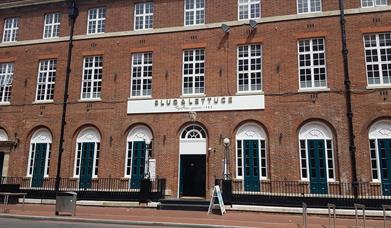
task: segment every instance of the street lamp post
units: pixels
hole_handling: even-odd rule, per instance
[[[225,204],[228,205],[232,205],[232,182],[230,172],[230,158],[229,153],[230,139],[228,138],[224,138],[223,142],[224,148],[224,168],[223,177],[224,177],[222,189],[223,193],[223,199]]]
[[[145,142],[146,146],[145,155],[145,166],[144,175],[144,179],[150,179],[149,164],[150,155],[149,150],[151,142],[151,140],[150,139],[146,139]]]

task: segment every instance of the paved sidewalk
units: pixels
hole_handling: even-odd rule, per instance
[[[166,225],[170,227],[181,226],[188,226],[205,225],[202,227],[249,227],[272,228],[298,228],[302,227],[302,217],[298,215],[251,212],[245,212],[229,211],[223,216],[216,214],[209,215],[205,212],[179,211],[172,211],[143,208],[124,208],[77,206],[77,217],[63,216],[54,216],[55,205],[49,205],[26,204],[23,210],[22,205],[9,205],[10,211],[5,214],[0,214],[0,217],[23,217],[31,219],[60,220],[71,221],[69,220],[104,223],[110,228],[110,224],[147,225]],[[328,216],[314,216],[308,216],[308,227],[313,228],[328,228]],[[338,218],[337,223],[337,228],[346,228],[355,227],[355,220],[351,218]],[[383,228],[384,224],[382,220],[367,220],[367,228]],[[359,227],[364,227],[360,220]],[[391,220],[388,226],[391,227]]]

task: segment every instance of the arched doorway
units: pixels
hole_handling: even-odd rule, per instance
[[[239,128],[236,135],[236,175],[238,179],[243,179],[244,186],[244,190],[247,191],[260,192],[260,179],[267,179],[267,166],[266,143],[266,134],[263,128],[257,124],[253,123],[246,123]]]
[[[75,165],[74,176],[79,178],[79,188],[83,188],[85,189],[91,187],[92,178],[98,178],[99,163],[100,145],[101,138],[99,132],[95,128],[89,127],[84,129],[78,134],[76,142]]]
[[[300,156],[301,178],[304,181],[309,181],[310,187],[310,192],[316,194],[328,194],[328,182],[335,180],[334,167],[333,137],[331,130],[324,124],[320,122],[309,122],[300,129],[299,136]]]
[[[34,132],[34,133],[30,141],[30,149],[27,176],[31,177],[31,187],[43,187],[44,177],[49,177],[50,160],[52,140],[52,135],[47,129],[43,128]]]
[[[191,125],[184,128],[180,136],[180,157],[179,168],[180,166],[179,175],[179,195],[186,197],[205,197],[206,193],[206,161],[207,141],[207,137],[206,132],[201,126],[197,125]]]
[[[370,127],[369,134],[370,154],[372,174],[372,178],[374,182],[380,182],[382,186],[382,194],[387,196],[391,196],[391,121],[383,120],[375,123]]]
[[[145,126],[135,126],[129,133],[127,137],[127,146],[125,166],[125,177],[129,178],[131,179],[129,187],[135,189],[139,189],[142,180],[149,170],[145,170],[146,166],[146,162],[149,162],[148,158],[152,149],[152,145],[151,142],[152,138],[152,134],[150,130]]]

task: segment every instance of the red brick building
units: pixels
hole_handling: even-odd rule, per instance
[[[132,188],[138,188],[138,181],[145,176],[145,151],[150,150],[149,176],[167,179],[166,193],[169,197],[190,196],[206,196],[214,184],[215,179],[223,176],[224,149],[229,150],[231,177],[242,182],[244,191],[261,191],[263,185],[278,180],[296,181],[314,193],[327,193],[333,184],[353,181],[352,161],[349,149],[349,132],[345,92],[339,0],[179,0],[161,1],[104,0],[88,1],[79,0],[79,14],[76,21],[70,78],[61,174],[62,178],[70,178],[86,189],[99,178],[120,178]],[[68,10],[64,0],[19,0],[0,3],[0,31],[2,35],[0,46],[0,141],[2,176],[27,177],[33,187],[40,187],[47,178],[56,176],[69,35]],[[380,189],[384,195],[390,194],[391,156],[391,105],[388,93],[391,87],[391,10],[388,0],[346,0],[345,8],[349,72],[352,90],[353,127],[356,145],[355,155],[358,181],[367,182]],[[224,138],[231,139],[226,149]]]

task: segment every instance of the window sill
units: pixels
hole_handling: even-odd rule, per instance
[[[86,103],[93,102],[99,102],[103,100],[99,98],[97,99],[79,99],[78,102],[83,102],[81,103],[86,102]]]
[[[7,106],[12,104],[9,102],[0,102],[0,106]]]
[[[365,88],[369,90],[380,89],[391,89],[391,85],[369,85]]]
[[[204,94],[187,94],[189,95],[185,94],[187,95],[181,95],[180,98],[193,98],[206,97],[206,95]]]
[[[128,100],[149,100],[154,98],[151,96],[141,96],[135,97],[137,96],[133,97],[129,97]]]
[[[372,181],[368,183],[371,185],[380,186],[381,184],[381,182],[379,181]]]
[[[31,103],[33,104],[51,104],[55,102],[52,100],[48,100],[46,101],[35,101]]]
[[[330,88],[309,88],[307,89],[299,89],[298,92],[301,93],[306,93],[321,92],[326,92],[330,91]]]
[[[301,15],[312,14],[320,14],[323,12],[321,11],[316,11],[312,12],[301,12],[303,13],[297,12],[297,15]]]
[[[252,91],[248,92],[238,92],[234,95],[240,96],[253,95],[264,95],[264,92],[262,91]]]
[[[53,40],[61,38],[59,36],[57,37],[46,37],[46,38],[44,37],[41,39],[46,40]]]

